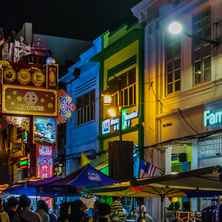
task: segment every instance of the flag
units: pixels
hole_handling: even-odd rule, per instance
[[[141,160],[140,167],[140,178],[154,177],[156,175],[158,168],[151,163],[147,162],[143,160]]]
[[[85,166],[90,163],[90,160],[88,158],[86,154],[82,153],[81,156],[81,161],[80,159],[81,163],[81,167]]]

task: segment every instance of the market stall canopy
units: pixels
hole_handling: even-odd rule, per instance
[[[29,181],[21,184],[17,184],[5,190],[5,193],[20,195],[25,194],[32,196],[58,196],[71,195],[75,195],[87,188],[99,187],[108,185],[119,182],[107,176],[101,172],[97,170],[89,164],[88,164],[77,171],[64,178],[54,177],[49,178],[35,181]]]
[[[216,192],[218,195],[222,194],[221,169],[219,166],[204,168],[183,173],[179,173],[174,175],[167,175],[154,178],[150,179],[141,179],[130,181],[127,183],[115,184],[111,186],[104,187],[91,190],[91,192],[97,195],[106,196],[143,197],[159,197],[161,200],[161,222],[165,221],[164,220],[164,201],[165,197],[182,196],[191,193],[200,195],[201,191],[203,195],[206,191],[208,193],[213,192],[214,196]]]
[[[204,191],[211,192],[222,192],[221,170],[221,166],[212,166],[214,167],[209,167],[197,169],[182,173],[174,174],[167,175],[151,179],[139,179],[130,184],[137,186],[141,186],[145,188],[149,186],[163,187],[183,190],[189,192],[189,191],[204,192]]]
[[[57,190],[62,189],[72,193],[73,192],[78,192],[84,189],[104,186],[112,184],[119,182],[118,181],[107,176],[98,170],[93,167],[89,164],[87,164],[87,165],[81,168],[77,171],[62,179],[61,179],[49,184],[51,189],[53,189]]]
[[[52,177],[51,177],[43,179],[32,181],[28,182],[29,185],[35,186],[40,187],[38,186],[43,186],[48,185],[61,179],[60,177],[54,176]]]
[[[35,196],[39,196],[39,191],[34,187],[23,184],[18,184],[20,185],[14,185],[10,187],[4,191],[4,194],[17,195],[22,195]]]
[[[9,187],[6,189],[4,191],[5,194],[17,195],[21,195],[25,194],[31,196],[58,196],[59,194],[49,190],[47,191],[44,190],[44,186],[48,185],[51,183],[56,181],[60,179],[59,177],[49,177],[51,178],[35,180],[25,181],[14,185]]]
[[[97,195],[110,196],[117,196],[140,197],[161,197],[184,196],[186,193],[189,197],[189,192],[193,197],[198,196],[203,195],[207,192],[207,196],[213,195],[213,196],[217,195],[222,194],[221,170],[221,167],[217,166],[213,167],[210,167],[194,170],[188,172],[171,175],[167,175],[149,179],[139,179],[123,184],[117,184],[92,190],[90,191]]]

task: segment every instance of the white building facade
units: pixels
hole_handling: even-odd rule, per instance
[[[145,158],[165,170],[165,173],[186,171],[197,168],[216,165],[222,165],[222,116],[222,44],[214,45],[200,40],[200,38],[215,40],[222,38],[222,0],[143,0],[132,9],[133,14],[137,17],[139,22],[145,24],[145,40],[144,51],[145,55],[144,100],[144,134]],[[167,28],[170,23],[175,20],[180,21],[183,25],[185,32],[179,36],[173,36],[168,33]],[[195,208],[194,200],[191,207]],[[156,219],[158,222],[158,215]]]

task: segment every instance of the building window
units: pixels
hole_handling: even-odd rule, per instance
[[[92,91],[77,98],[77,126],[81,125],[82,124],[86,123],[90,121],[95,120],[95,90],[92,90]]]
[[[166,45],[166,90],[166,95],[168,95],[181,90],[181,44],[179,40],[176,40],[171,38],[167,38]]]
[[[193,68],[194,84],[196,85],[211,80],[211,46],[210,44],[200,40],[200,37],[207,39],[211,39],[211,20],[210,9],[207,10],[202,12],[194,16],[192,20],[192,28],[194,35],[193,39],[192,40],[192,52]],[[197,36],[197,38],[194,37]]]
[[[111,80],[109,80],[108,84],[111,89],[114,90],[113,97],[114,105],[117,106],[121,104],[123,107],[136,105],[136,68],[135,68],[130,69],[130,70]]]

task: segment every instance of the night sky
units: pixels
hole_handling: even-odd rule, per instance
[[[91,40],[93,39],[108,29],[114,29],[124,23],[131,23],[135,20],[131,13],[130,8],[140,1],[138,0],[65,0],[39,0],[35,1],[31,0],[6,0],[1,7],[0,20],[0,25],[8,30],[12,29],[19,30],[25,21],[33,23],[33,28],[35,33],[55,35],[86,40]]]

